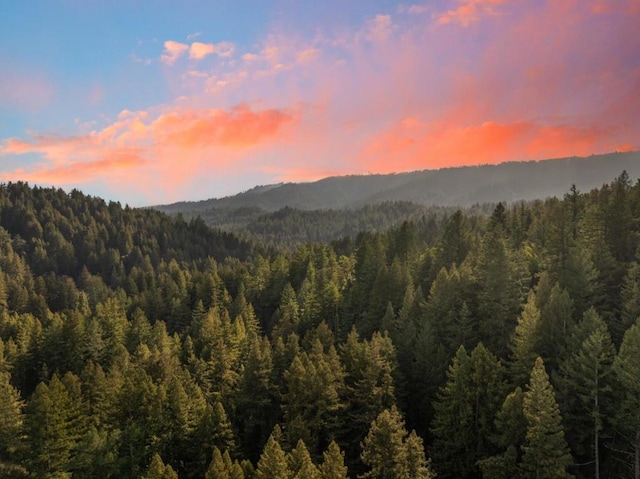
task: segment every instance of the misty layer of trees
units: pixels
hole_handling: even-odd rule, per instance
[[[74,192],[9,184],[0,187],[0,477],[245,478],[516,478],[640,478],[640,188],[624,172],[613,183],[587,193],[571,188],[563,198],[496,206],[489,215],[461,213],[427,215],[386,230],[328,244],[308,243],[293,250],[269,249],[208,228],[203,221],[172,218],[156,211],[132,209]]]
[[[443,216],[452,214],[458,209],[449,207],[423,206],[413,203],[412,202],[384,202],[355,209],[327,210],[303,210],[286,207],[274,212],[267,212],[259,208],[213,209],[202,211],[192,210],[179,214],[188,221],[200,218],[208,225],[228,231],[254,242],[284,250],[292,250],[305,243],[324,243],[349,238],[354,239],[362,232],[381,232],[401,224],[405,221],[413,222],[432,217],[434,221]],[[494,204],[482,204],[463,210],[470,214],[491,213]]]

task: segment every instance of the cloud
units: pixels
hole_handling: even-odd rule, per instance
[[[215,47],[212,43],[207,44],[199,42],[195,42],[190,45],[189,51],[189,58],[198,60],[202,59],[208,55],[215,52]]]
[[[193,42],[189,49],[189,59],[201,60],[208,55],[213,54],[227,58],[232,56],[235,50],[235,45],[230,42],[221,42],[217,44],[209,43]]]
[[[161,56],[161,61],[168,65],[173,65],[177,59],[189,50],[189,46],[185,44],[174,41],[169,40],[164,42],[164,50]]]
[[[311,61],[318,56],[320,50],[316,48],[308,48],[298,53],[296,57],[298,63],[305,63]]]
[[[393,23],[390,15],[377,14],[376,16],[367,22],[366,29],[366,38],[371,41],[382,41],[387,40],[391,33],[393,25]]]
[[[359,25],[327,24],[308,32],[278,26],[245,51],[233,44],[196,42],[165,44],[164,57],[175,66],[162,72],[175,102],[147,108],[143,111],[123,111],[117,119],[90,133],[79,127],[75,136],[34,135],[0,142],[0,154],[15,172],[27,173],[83,171],[86,177],[120,185],[117,174],[95,173],[105,158],[129,150],[143,161],[128,165],[125,177],[148,183],[148,196],[170,194],[176,199],[199,198],[233,192],[261,183],[317,178],[325,174],[384,172],[575,155],[640,148],[640,75],[637,1],[618,0],[447,0],[399,7],[395,15],[383,13],[363,16]]]
[[[202,34],[202,32],[195,32],[187,35],[187,40],[191,41],[201,36]]]
[[[375,168],[375,171],[405,171],[419,169],[466,165],[491,164],[516,160],[536,160],[554,157],[577,155],[585,156],[593,153],[604,136],[604,131],[595,127],[586,127],[582,128],[559,124],[540,124],[524,121],[509,123],[502,123],[487,121],[481,124],[465,126],[445,125],[436,123],[422,124],[412,120],[404,121],[381,133],[364,148],[360,155],[360,161]]]
[[[235,44],[231,42],[220,42],[215,45],[215,52],[218,56],[226,58],[233,56],[235,49]]]
[[[485,16],[494,16],[499,14],[494,7],[507,1],[508,0],[459,0],[460,5],[455,9],[437,15],[437,24],[442,25],[453,23],[466,27],[478,21]]]
[[[188,52],[189,59],[198,61],[203,59],[209,55],[216,54],[217,56],[227,58],[232,56],[235,50],[235,45],[230,42],[221,42],[217,44],[198,42],[194,42],[190,45],[169,40],[164,42],[164,49],[161,56],[161,61],[168,65],[174,65],[177,59]]]
[[[156,142],[180,147],[186,149],[200,148],[215,145],[236,148],[241,148],[253,146],[266,139],[274,137],[285,125],[292,122],[294,118],[291,114],[285,111],[273,109],[254,111],[247,105],[238,105],[229,111],[213,110],[206,110],[195,113],[191,111],[185,112],[172,112],[161,116],[150,125],[150,129]]]
[[[429,6],[427,5],[419,5],[415,4],[410,6],[409,6],[406,11],[406,12],[411,14],[412,15],[420,15],[429,11]]]
[[[248,150],[265,148],[286,138],[286,127],[296,121],[296,113],[277,109],[254,109],[246,104],[241,104],[227,110],[213,109],[166,109],[162,112],[134,111],[123,110],[115,121],[100,130],[77,136],[35,135],[27,140],[12,138],[0,142],[0,157],[11,157],[13,165],[20,165],[20,156],[32,154],[39,158],[38,162],[29,166],[17,166],[0,174],[0,181],[23,180],[37,183],[75,185],[99,181],[120,184],[149,184],[148,197],[158,194],[158,187],[174,190],[199,174],[198,169],[215,167],[218,172],[237,166],[236,160]],[[156,183],[149,183],[149,177],[153,177]]]
[[[52,184],[58,185],[81,184],[106,176],[111,177],[125,175],[131,170],[145,166],[149,163],[139,156],[140,150],[130,148],[128,149],[113,149],[106,151],[101,159],[84,162],[77,161],[61,166],[56,166],[31,169],[18,168],[12,171],[0,173],[0,181],[9,181],[19,178],[23,181],[47,185]]]

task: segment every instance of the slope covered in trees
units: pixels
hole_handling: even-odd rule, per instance
[[[624,173],[610,184],[584,193],[573,187],[562,197],[497,207],[488,215],[458,212],[420,217],[384,231],[360,234],[351,242],[303,245],[292,250],[267,250],[207,228],[202,221],[174,219],[156,211],[131,209],[73,192],[8,184],[0,190],[0,477],[325,478],[457,478],[567,477],[634,478],[640,474],[638,395],[640,388],[640,187]]]
[[[592,156],[584,158],[574,157],[541,161],[511,162],[494,165],[449,168],[393,174],[332,177],[309,183],[288,183],[256,187],[238,195],[196,202],[183,202],[156,207],[170,214],[180,213],[194,215],[208,216],[213,220],[217,214],[209,212],[243,209],[245,215],[256,207],[270,213],[286,207],[302,210],[358,208],[383,202],[404,201],[426,206],[445,206],[466,207],[476,204],[530,200],[563,195],[568,185],[575,184],[580,190],[587,191],[600,186],[603,181],[615,177],[625,169],[632,178],[640,178],[640,152],[627,152]]]

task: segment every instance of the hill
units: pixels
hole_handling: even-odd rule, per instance
[[[479,203],[511,202],[563,195],[574,183],[580,191],[588,191],[610,181],[626,169],[632,179],[640,178],[640,152],[627,152],[592,156],[584,158],[577,157],[525,162],[510,162],[501,164],[428,170],[395,174],[332,177],[309,183],[286,183],[277,185],[261,186],[233,196],[196,202],[182,202],[154,207],[169,214],[183,213],[198,214],[213,209],[259,208],[270,213],[286,207],[305,210],[357,208],[385,201],[406,201],[424,205],[455,206],[464,207]]]

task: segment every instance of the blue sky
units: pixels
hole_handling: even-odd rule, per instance
[[[228,195],[261,184],[288,181],[308,181],[328,175],[412,170],[638,149],[640,106],[640,2],[634,0],[449,0],[402,3],[390,1],[208,1],[53,1],[3,2],[0,11],[0,181],[18,181],[72,188],[137,206]]]

